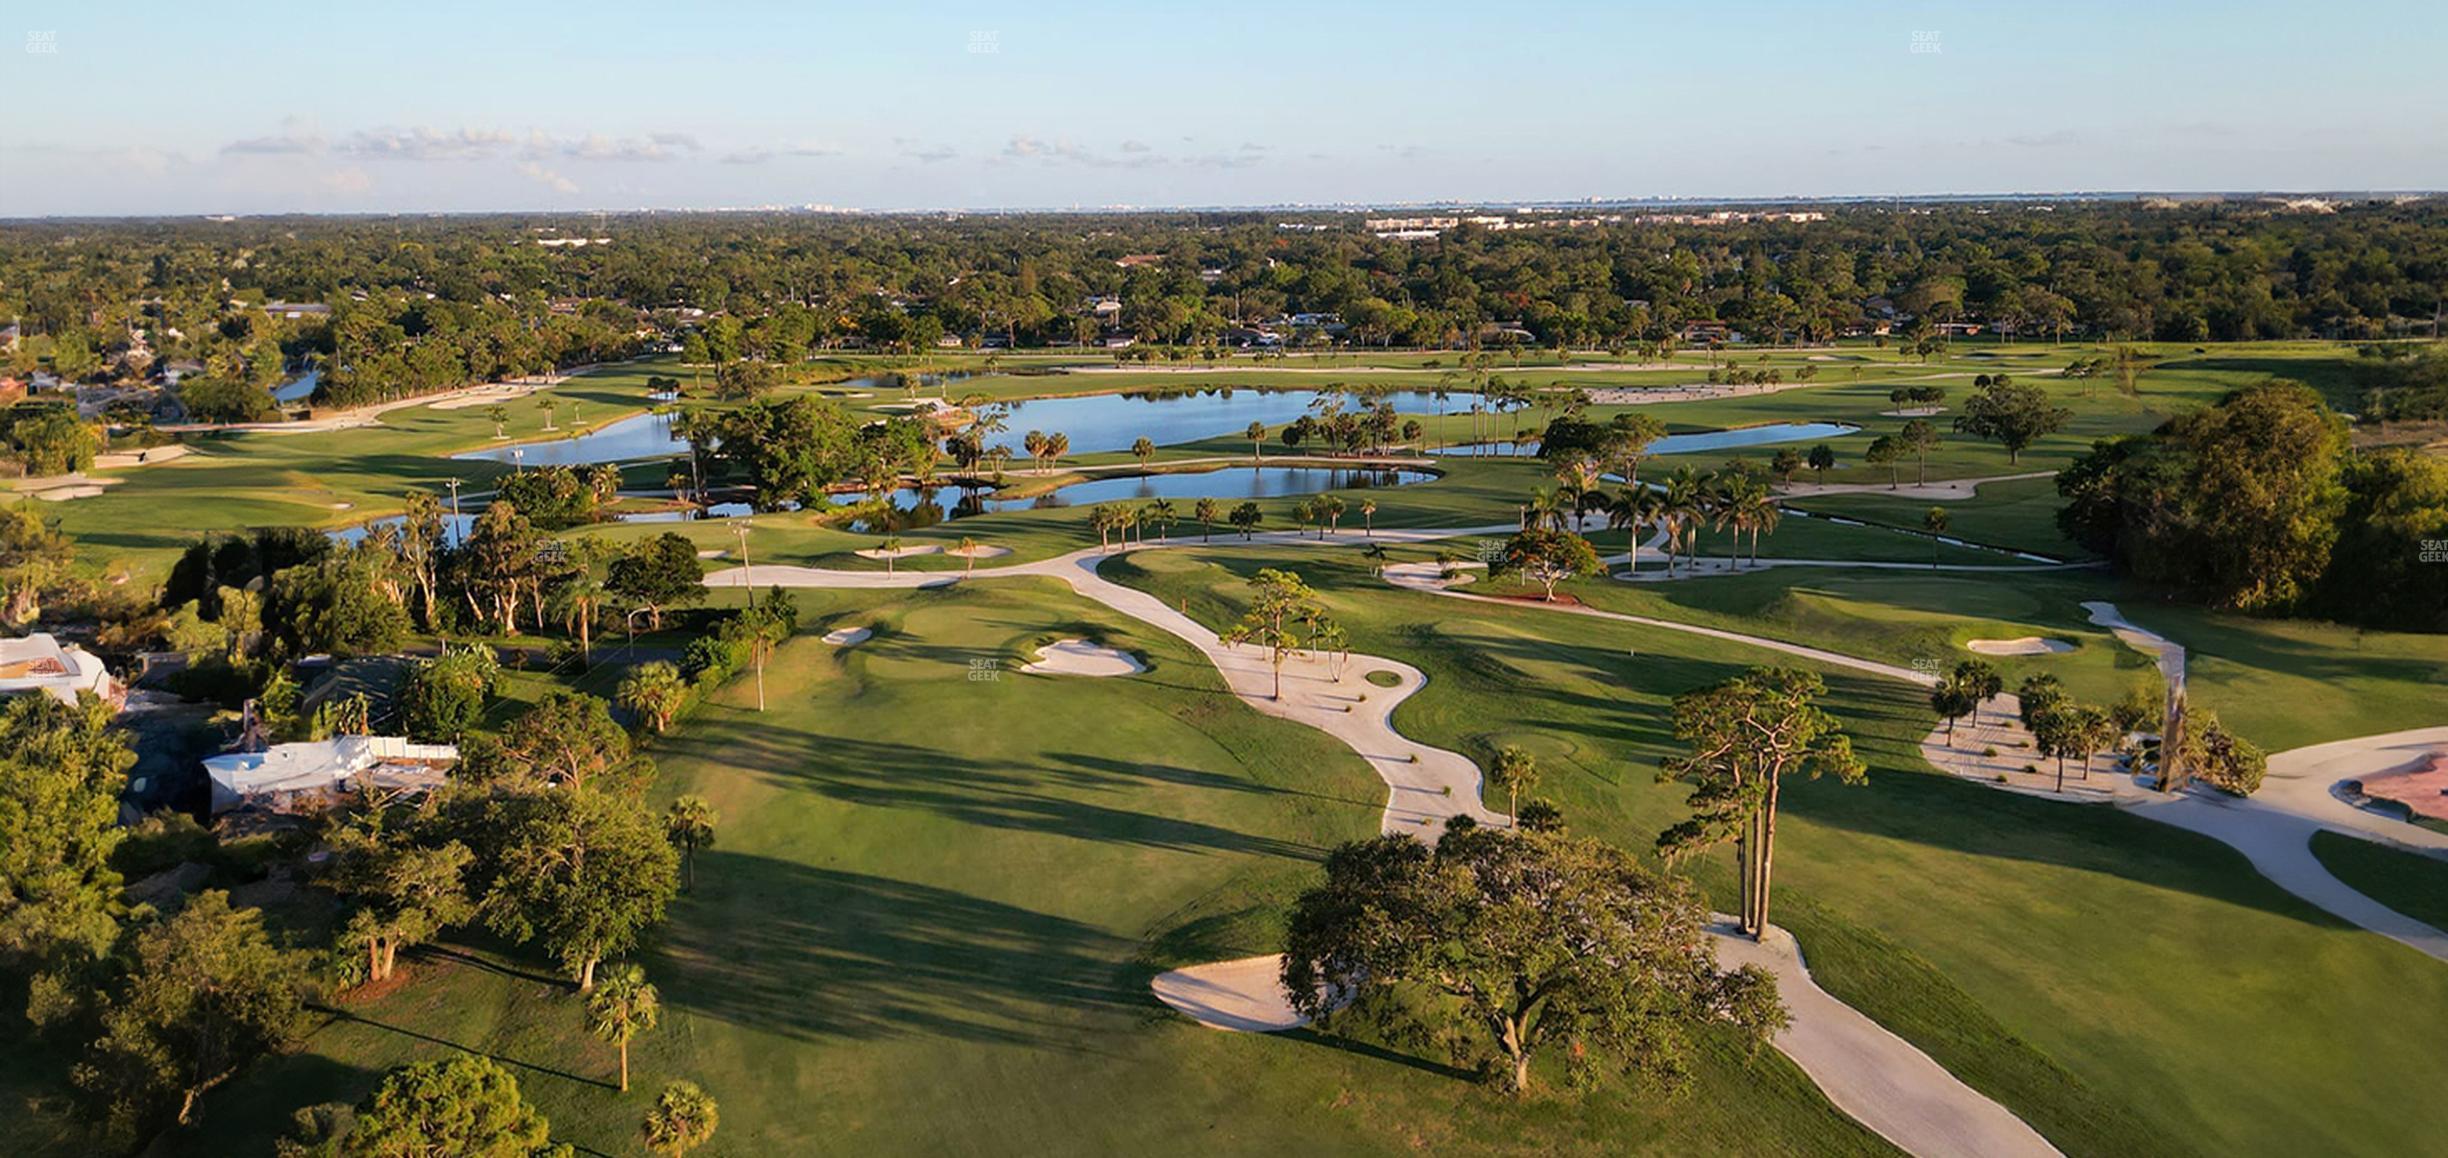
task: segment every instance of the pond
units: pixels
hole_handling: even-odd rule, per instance
[[[1704,452],[1837,437],[1856,433],[1861,428],[1852,424],[1832,422],[1778,423],[1722,430],[1667,435],[1651,443],[1646,453],[1650,455],[1667,455]],[[1517,448],[1498,443],[1459,445],[1435,450],[1434,454],[1472,457],[1517,455],[1535,456],[1539,443],[1534,439],[1524,442]]]
[[[988,440],[1020,450],[1029,429],[1066,434],[1073,455],[1125,451],[1141,436],[1162,446],[1239,433],[1253,420],[1273,427],[1306,415],[1319,390],[1216,389],[1176,394],[1102,394],[1009,403],[1005,429]],[[640,413],[572,438],[509,442],[459,454],[454,458],[540,466],[576,466],[677,456],[687,453],[687,442],[672,435],[670,416]],[[1402,413],[1434,414],[1438,405],[1430,392],[1410,391],[1382,395]],[[1444,405],[1448,412],[1468,409],[1469,395],[1455,394]],[[1346,408],[1359,409],[1363,395],[1345,395]],[[872,380],[860,379],[845,386],[873,385]]]
[[[1274,427],[1306,415],[1321,391],[1218,388],[1194,393],[1164,394],[1101,394],[1011,402],[1004,431],[988,439],[1020,450],[1024,436],[1031,429],[1067,435],[1071,454],[1127,451],[1140,436],[1164,446],[1241,433],[1252,421]],[[1344,394],[1345,410],[1358,410],[1377,400],[1389,401],[1400,414],[1435,414],[1439,406],[1431,392],[1405,391],[1378,395]],[[1472,396],[1455,392],[1443,405],[1447,413],[1467,411]]]

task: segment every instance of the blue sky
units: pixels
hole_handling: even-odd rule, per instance
[[[215,5],[73,0],[0,1],[0,215],[708,207],[817,204],[882,209],[2177,189],[2448,189],[2448,3],[2426,2],[1814,3],[1225,4],[367,3]]]

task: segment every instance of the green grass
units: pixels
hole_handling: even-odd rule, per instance
[[[1265,718],[1228,697],[1214,671],[1187,645],[1030,579],[895,596],[808,592],[802,633],[767,672],[772,711],[755,714],[736,684],[655,754],[664,772],[655,797],[702,792],[722,811],[721,835],[646,961],[663,992],[667,1021],[637,1046],[637,1092],[620,1099],[600,1084],[612,1058],[582,1034],[576,1000],[524,958],[491,952],[418,964],[414,984],[335,1019],[298,1054],[260,1067],[215,1096],[209,1120],[180,1153],[258,1152],[296,1104],[360,1096],[382,1069],[456,1047],[508,1059],[563,1138],[607,1153],[627,1153],[647,1092],[671,1076],[701,1081],[722,1101],[724,1126],[709,1154],[1274,1152],[1878,1153],[1885,1147],[1830,1108],[1780,1054],[1749,1055],[1711,1037],[1683,1098],[1626,1090],[1513,1104],[1449,1073],[1434,1059],[1379,1043],[1215,1033],[1161,1010],[1144,987],[1162,967],[1275,949],[1283,907],[1334,843],[1375,832],[1384,788],[1352,753],[1314,731]],[[1069,634],[1100,638],[1153,661],[1144,677],[1102,680],[1021,675],[1013,662],[1044,640]],[[845,622],[878,627],[868,644],[834,650],[813,637]],[[997,679],[973,680],[975,660],[999,661]]]
[[[2435,927],[2448,930],[2448,861],[2325,830],[2317,830],[2311,838],[2311,849],[2324,867],[2350,887],[2400,913]]]
[[[2120,604],[2129,619],[2185,645],[2188,650],[2188,693],[2194,705],[2213,708],[2225,723],[2272,753],[2311,744],[2440,724],[2448,695],[2448,635],[2377,631],[2310,621],[2255,618],[2184,605],[2131,599]]]
[[[1795,928],[1822,984],[1887,1023],[2075,1153],[2286,1153],[2423,1149],[2448,1123],[2448,1113],[2421,1092],[2448,1075],[2429,1042],[2448,1028],[2448,971],[2397,944],[2343,925],[2269,884],[2226,846],[2125,813],[2004,794],[1929,772],[1914,746],[1931,721],[1917,689],[1839,670],[1828,672],[1833,710],[1848,723],[1872,769],[1869,785],[1794,784],[1780,830],[1780,918]],[[1682,813],[1683,789],[1655,783],[1657,760],[1672,750],[1666,706],[1670,695],[1775,656],[1680,633],[1385,590],[1348,556],[1237,550],[1211,562],[1178,555],[1133,556],[1107,568],[1211,624],[1236,612],[1241,575],[1261,565],[1292,566],[1319,585],[1361,649],[1418,663],[1429,684],[1396,713],[1404,733],[1480,756],[1512,743],[1537,753],[1550,794],[1576,829],[1639,848]],[[1699,874],[1725,901],[1729,866],[1712,857]],[[2392,1024],[2386,1038],[2341,1033],[2340,1026]],[[2053,609],[2019,613],[2065,628]],[[2102,644],[2102,673],[2122,673]]]
[[[158,575],[178,549],[201,531],[273,525],[343,526],[397,510],[405,492],[459,477],[475,490],[506,469],[494,463],[451,461],[448,454],[496,444],[484,405],[445,410],[419,406],[392,411],[375,427],[310,434],[251,433],[196,436],[184,460],[110,472],[121,481],[97,497],[44,506],[79,543],[81,568]],[[2138,398],[2124,399],[2104,380],[2058,382],[2028,372],[2106,353],[2105,348],[2069,346],[1962,347],[1925,365],[1886,350],[1849,348],[1844,361],[1817,361],[1823,351],[1736,352],[1727,358],[1744,367],[1816,368],[1821,376],[1812,386],[1775,395],[1641,407],[1679,431],[1821,418],[1862,424],[1864,433],[1833,441],[1844,460],[1829,482],[1884,482],[1885,474],[1857,463],[1871,436],[1902,421],[1879,416],[1892,383],[1938,380],[1960,398],[1974,373],[2020,368],[2077,412],[2072,427],[2028,451],[2021,466],[2010,466],[1997,447],[1951,436],[1928,466],[1932,478],[1991,475],[2059,466],[2099,435],[2142,430],[2232,388],[2292,367],[2316,379],[2340,360],[2339,347],[2296,343],[2222,347],[2220,360],[2147,374]],[[1197,374],[1150,371],[1063,373],[1109,360],[1076,353],[1003,355],[995,373],[980,373],[942,391],[1002,398],[1224,385],[1314,388],[1334,383],[1433,389],[1450,374],[1458,402],[1467,406],[1470,377],[1457,373],[1458,355],[1361,353],[1256,364],[1243,360]],[[1534,459],[1459,467],[1443,487],[1411,488],[1387,502],[1386,525],[1428,525],[1466,513],[1479,522],[1507,516],[1533,486],[1549,481]],[[668,356],[600,368],[554,389],[553,396],[580,403],[579,426],[598,426],[643,410],[646,376],[693,374]],[[1537,388],[1688,384],[1705,378],[1707,354],[1684,353],[1668,371],[1575,370],[1527,354],[1516,367],[1498,358],[1493,373]],[[527,398],[509,402],[508,435],[519,440],[542,435],[544,418]],[[1246,443],[1226,437],[1165,448],[1163,459],[1246,452]],[[1469,415],[1421,415],[1437,441],[1467,438]],[[847,375],[912,364],[906,359],[837,358],[825,369]],[[1962,533],[1981,540],[1984,498],[1954,507]],[[2046,501],[2000,516],[2011,529],[2044,524]],[[983,372],[984,359],[957,355],[924,359],[927,367]],[[866,411],[902,399],[898,391],[849,402]],[[632,485],[660,483],[660,466],[630,470]],[[1519,425],[1542,426],[1551,411],[1537,407],[1514,417]],[[1686,456],[1692,465],[1715,467],[1728,454]],[[1083,465],[1126,461],[1115,454],[1079,456]],[[1270,520],[1282,523],[1290,503],[1270,503]],[[979,530],[1028,536],[1030,525]],[[1600,419],[1626,408],[1598,406],[1591,413]],[[1772,450],[1753,449],[1745,455],[1762,462]]]
[[[1929,506],[1938,505],[1949,511],[1949,535],[1973,542],[2072,560],[2089,558],[2092,554],[2061,534],[2054,519],[2062,504],[2053,479],[2026,479],[1984,484],[1972,501],[1940,503],[1867,493],[1807,498],[1790,504],[1802,510],[1846,517],[1884,525],[1918,529]]]

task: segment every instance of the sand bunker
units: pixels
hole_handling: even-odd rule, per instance
[[[443,398],[430,404],[430,408],[437,411],[465,409],[496,404],[503,401],[518,399],[567,381],[567,377],[555,375],[539,381],[496,383],[470,388],[466,392]]]
[[[1929,417],[1943,413],[1948,408],[1941,406],[1919,406],[1917,407],[1904,407],[1880,412],[1882,416],[1899,417]]]
[[[2010,640],[1971,640],[1964,646],[1978,654],[1997,656],[2021,656],[2066,653],[2076,649],[2069,641],[2036,637],[2023,637]]]
[[[1242,1032],[1274,1032],[1298,1027],[1308,1021],[1291,1008],[1280,981],[1281,955],[1268,955],[1188,967],[1159,974],[1150,984],[1158,999],[1209,1028]]]
[[[727,556],[729,552],[725,549],[703,549],[696,552],[697,557],[701,559],[719,559]]]
[[[858,556],[876,560],[942,553],[944,549],[939,545],[921,545],[919,546],[906,546],[888,551],[880,548],[862,549],[853,552]]]
[[[855,627],[834,630],[821,637],[823,643],[840,647],[849,647],[858,645],[871,637],[873,633],[872,629],[867,627]]]
[[[1148,669],[1137,658],[1126,652],[1080,639],[1056,641],[1037,651],[1038,660],[1023,666],[1021,670],[1028,673],[1104,677],[1122,676],[1140,673]]]
[[[956,546],[944,549],[943,553],[951,556],[969,558],[991,558],[1011,555],[1012,548],[985,544],[980,544],[973,548],[965,549]]]
[[[48,502],[59,502],[100,496],[106,491],[102,485],[77,485],[75,486],[55,487],[34,492],[35,497]]]

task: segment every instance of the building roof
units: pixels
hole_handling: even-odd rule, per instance
[[[0,639],[0,695],[40,690],[73,707],[81,690],[108,699],[113,689],[108,672],[100,659],[74,645],[62,646],[48,633],[38,633],[21,638]]]
[[[256,800],[277,801],[302,794],[336,791],[363,777],[378,788],[425,789],[439,784],[447,767],[459,759],[456,746],[416,744],[397,737],[341,736],[327,740],[273,745],[264,751],[228,753],[208,758],[203,762],[212,783],[212,807],[216,813]]]

